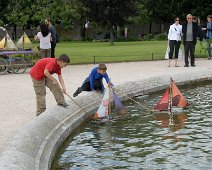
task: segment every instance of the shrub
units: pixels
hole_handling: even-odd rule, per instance
[[[151,34],[147,34],[143,36],[143,40],[146,41],[150,41],[154,39],[154,34],[150,33]]]
[[[156,34],[154,37],[155,40],[162,40],[160,41],[164,40],[167,40],[167,34],[163,33],[159,34]]]

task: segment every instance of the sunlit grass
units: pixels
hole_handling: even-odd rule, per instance
[[[165,52],[167,47],[167,41],[137,41],[133,42],[115,42],[113,46],[110,46],[108,42],[61,42],[57,44],[56,49],[56,56],[58,56],[63,53],[68,54],[71,58],[71,63],[74,64],[92,63],[97,62],[97,63],[102,62],[119,62],[132,61],[157,60],[164,59]],[[200,44],[198,41],[196,48],[196,56],[200,56]],[[205,56],[205,52],[203,49],[201,55]],[[183,47],[182,43],[181,45],[181,49]]]

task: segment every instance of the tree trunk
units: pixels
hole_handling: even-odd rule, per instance
[[[82,28],[81,34],[82,36],[82,40],[85,40],[86,37],[85,32],[86,32],[85,23]]]
[[[113,30],[114,29],[110,28],[110,45],[113,45],[114,43],[114,37]]]
[[[82,38],[82,30],[81,32],[82,28],[81,25],[76,23],[75,22],[73,29],[74,33],[72,38],[74,39],[72,40],[81,40]]]
[[[151,32],[152,29],[152,22],[150,20],[149,27],[149,35],[152,31]]]
[[[14,25],[13,29],[14,27],[13,34],[15,35],[12,36],[13,40],[15,40],[16,42],[17,38],[17,32],[16,25]]]

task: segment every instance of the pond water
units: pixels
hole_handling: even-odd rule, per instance
[[[212,85],[203,85],[196,87],[188,86],[181,90],[191,105],[187,108],[172,114],[166,113],[152,113],[148,110],[130,101],[124,103],[128,111],[125,115],[120,115],[112,114],[112,122],[100,125],[89,123],[79,129],[77,133],[69,137],[57,154],[51,169],[53,170],[64,169],[81,169],[85,170],[98,169],[159,169],[190,169],[195,170],[212,169]],[[163,92],[152,94],[144,101],[148,103],[148,107],[153,108],[162,95]],[[143,99],[138,97],[134,99],[142,103]]]

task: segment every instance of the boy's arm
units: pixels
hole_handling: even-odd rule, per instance
[[[107,83],[107,85],[110,80],[107,73],[106,72],[103,76],[105,79]]]
[[[92,70],[89,77],[90,77],[90,87],[91,91],[94,91],[95,90],[94,85],[95,78],[95,74],[94,70]]]
[[[57,84],[58,82],[57,81],[50,73],[46,68],[44,71],[44,75],[48,78],[53,81],[53,84]]]
[[[58,75],[58,78],[62,88],[62,92],[65,93],[66,93],[66,90],[64,81],[62,75]]]

